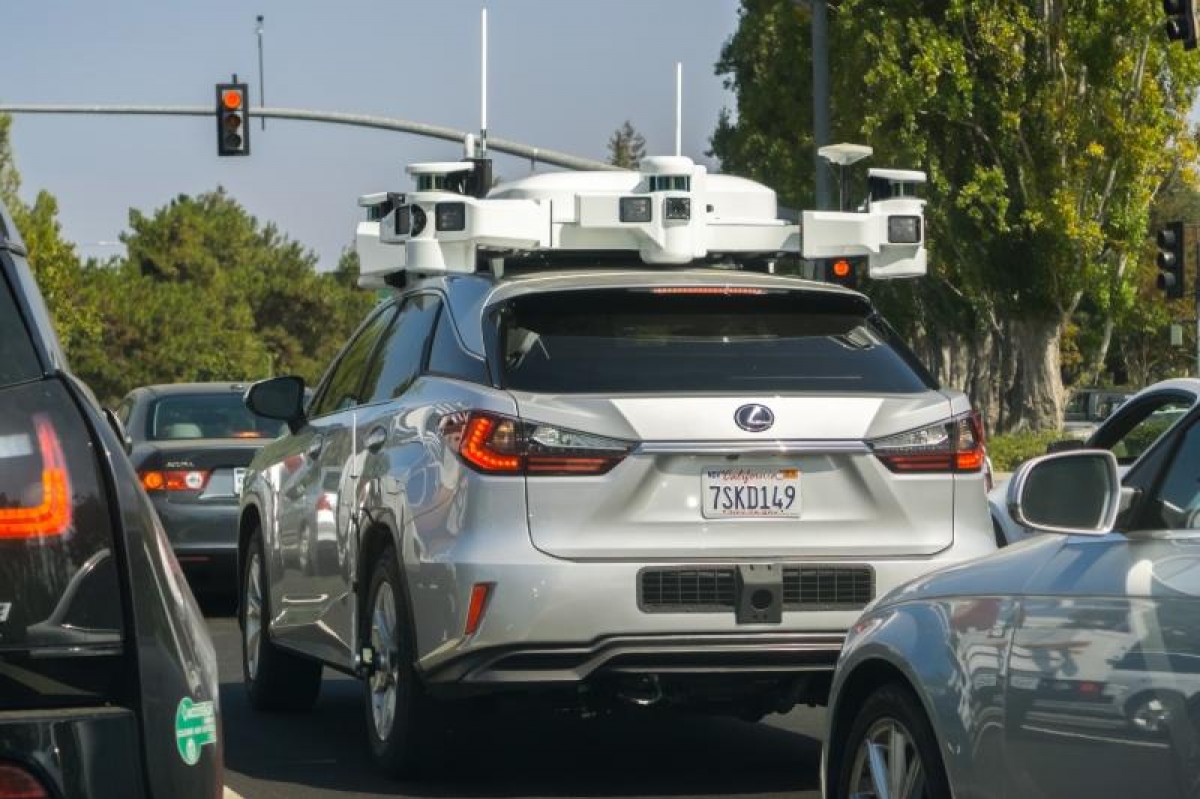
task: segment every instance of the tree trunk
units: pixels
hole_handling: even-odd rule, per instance
[[[1059,341],[1063,326],[1062,321],[1035,319],[1008,319],[1001,322],[1001,332],[975,331],[968,336],[947,331],[919,331],[912,341],[912,348],[944,387],[965,390],[990,432],[999,433],[1030,429],[1060,428],[1062,423],[1063,395],[1059,354]]]

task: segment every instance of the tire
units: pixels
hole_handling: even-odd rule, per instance
[[[369,744],[373,758],[386,774],[395,779],[407,779],[426,773],[433,764],[440,735],[434,704],[415,669],[415,648],[405,592],[395,551],[389,544],[381,553],[369,584],[368,600],[363,617],[363,639],[373,650],[373,661],[365,681],[364,702]]]
[[[936,738],[923,709],[910,690],[898,683],[889,683],[870,695],[856,716],[842,747],[834,796],[838,799],[848,799],[853,796],[866,798],[878,796],[873,786],[867,746],[868,740],[884,746],[879,752],[884,767],[890,775],[892,765],[888,747],[893,733],[900,733],[905,753],[905,772],[910,773],[915,756],[919,757],[924,786],[923,792],[920,788],[908,795],[925,799],[952,799]],[[903,791],[892,794],[905,795]]]
[[[252,533],[246,550],[245,567],[241,576],[241,598],[239,616],[242,632],[242,654],[243,677],[250,703],[256,710],[293,712],[311,710],[319,694],[322,676],[322,666],[319,662],[290,653],[271,644],[264,620],[270,618],[269,602],[270,596],[263,566],[265,562],[261,532],[256,528]]]

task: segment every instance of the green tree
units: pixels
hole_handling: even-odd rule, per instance
[[[1163,39],[1157,6],[1137,0],[1092,0],[1067,6],[1060,0],[840,0],[830,14],[835,138],[872,144],[878,164],[920,167],[929,173],[927,223],[932,277],[916,284],[875,289],[881,304],[901,323],[945,382],[967,388],[994,430],[1056,426],[1061,418],[1063,393],[1059,355],[1060,337],[1085,301],[1101,334],[1083,361],[1104,363],[1115,323],[1132,304],[1151,200],[1169,172],[1195,155],[1185,119],[1200,81],[1200,65]],[[791,60],[804,63],[809,47],[803,12],[788,0],[743,0],[741,22],[717,66],[739,98],[737,122],[722,118],[713,139],[713,151],[729,168],[772,181],[785,201],[805,197],[811,181],[811,146],[802,134],[779,126],[778,115],[808,102]],[[790,42],[795,52],[780,53],[781,42]]]
[[[646,145],[644,136],[633,127],[630,121],[626,120],[611,136],[608,143],[608,163],[626,169],[637,169],[646,152]]]

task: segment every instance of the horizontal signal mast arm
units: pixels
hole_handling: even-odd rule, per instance
[[[249,117],[277,118],[328,123],[387,130],[441,139],[461,144],[468,132],[442,126],[395,118],[348,113],[291,108],[253,107],[248,110]],[[127,115],[212,116],[215,110],[211,106],[185,105],[146,106],[142,105],[18,104],[0,104],[0,113]],[[606,163],[558,151],[540,148],[509,140],[489,136],[488,145],[489,149],[541,163],[577,170],[617,170],[618,168]]]

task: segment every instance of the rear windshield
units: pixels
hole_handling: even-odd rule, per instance
[[[683,290],[635,290],[621,289],[536,294],[512,300],[500,313],[500,345],[505,387],[522,391],[566,393],[711,392],[758,394],[775,391],[849,393],[919,393],[937,385],[902,342],[868,316],[870,308],[859,298],[811,292],[775,291],[752,295],[690,294]]]
[[[227,393],[205,393],[172,395],[157,399],[151,407],[148,416],[147,437],[152,440],[172,440],[214,438],[276,438],[285,431],[286,425],[278,420],[270,419],[253,414],[245,405],[241,394],[231,391]]]
[[[31,340],[18,312],[12,292],[0,270],[0,386],[8,385],[33,379],[39,375],[40,369]]]

